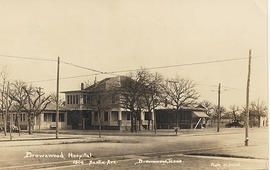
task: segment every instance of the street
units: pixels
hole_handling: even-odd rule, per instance
[[[248,147],[244,146],[244,128],[232,128],[230,129],[221,129],[221,133],[217,133],[213,131],[210,133],[197,133],[173,135],[141,136],[112,136],[107,135],[99,139],[94,135],[61,135],[71,139],[47,140],[9,141],[1,141],[0,169],[95,169],[268,169],[268,128],[254,128],[250,129],[250,141]],[[27,152],[33,155],[33,157],[27,156]],[[48,137],[53,135],[46,134]],[[59,157],[62,153],[63,157]]]

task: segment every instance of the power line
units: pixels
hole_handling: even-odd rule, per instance
[[[144,68],[142,68],[146,70],[161,69],[168,68],[179,67],[195,65],[210,64],[215,63],[219,63],[232,61],[236,61],[247,60],[248,58],[244,57],[246,58],[238,58],[230,59],[216,60],[201,62],[190,63],[174,65],[162,66],[154,67]],[[78,65],[63,61],[61,61],[65,64],[70,65],[75,67],[92,71],[97,72],[96,74],[85,75],[81,75],[69,77],[59,78],[62,79],[68,79],[82,77],[97,75],[104,74],[113,74],[117,73],[132,72],[142,70],[140,69],[121,70],[108,72],[104,72]],[[47,80],[33,81],[30,82],[38,82],[53,81],[57,79],[48,79]],[[260,57],[255,57],[258,58],[262,58]],[[226,87],[229,88],[231,87]]]
[[[81,66],[68,62],[62,60],[62,63],[73,66],[78,68],[85,69],[90,71],[97,72],[101,74],[106,74],[106,72],[104,72],[93,69],[82,66]]]
[[[21,59],[28,60],[43,61],[51,61],[55,62],[58,60],[46,58],[40,58],[28,57],[18,56],[8,55],[0,54],[0,57],[8,58],[12,58]]]
[[[100,75],[96,73],[95,74],[81,75],[76,76],[64,77],[60,78],[61,80],[70,79],[82,77],[88,77],[89,76]],[[30,83],[45,82],[58,80],[56,78],[54,79],[47,79],[43,80],[31,81],[25,83]]]
[[[161,69],[177,67],[186,66],[199,65],[206,64],[219,63],[231,61],[236,61],[247,60],[248,58],[244,57],[246,58],[237,58],[229,59],[215,60],[202,62],[198,62],[182,64],[173,65],[161,66],[145,68],[142,69],[148,70]],[[116,73],[127,72],[131,72],[141,70],[139,69],[132,69],[128,70],[121,70],[117,71],[107,72],[105,73]],[[257,57],[255,58],[259,58],[261,57]]]

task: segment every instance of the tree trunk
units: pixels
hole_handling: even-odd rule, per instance
[[[6,113],[3,113],[4,119],[3,118],[4,126],[4,134],[6,137],[7,133],[7,118]]]
[[[21,132],[20,123],[21,115],[20,111],[18,115],[17,115],[18,129],[19,137],[20,135],[20,130]]]
[[[131,114],[131,132],[134,132],[134,122],[133,119],[134,121],[134,116],[132,112]]]
[[[39,131],[40,133],[41,123],[41,114],[39,114]]]
[[[137,132],[137,115],[135,115],[135,132]]]
[[[28,112],[28,132],[30,136],[32,133],[32,119],[31,121],[32,117],[31,119],[31,113],[29,114]]]
[[[99,109],[98,114],[99,128],[99,138],[101,138],[101,121],[100,110]]]
[[[142,129],[141,130],[142,122],[141,118],[141,114],[140,112],[138,116],[139,120],[139,126],[138,130],[141,131]]]

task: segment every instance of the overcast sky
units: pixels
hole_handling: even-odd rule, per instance
[[[82,66],[102,71],[111,71],[181,64],[248,57],[248,50],[252,48],[251,89],[250,96],[252,101],[262,100],[267,101],[267,9],[266,0],[143,0],[50,0],[0,0],[0,54],[5,55],[55,59],[59,56],[61,60]],[[187,66],[153,70],[162,74],[166,77],[178,76],[194,80],[198,84],[197,88],[201,96],[199,100],[208,100],[217,104],[217,93],[218,83],[222,83],[221,104],[225,106],[245,104],[248,59],[221,63]],[[56,62],[35,61],[0,57],[0,69],[6,67],[11,81],[17,79],[29,82],[56,78]],[[93,82],[94,76],[60,80],[60,91],[79,89],[81,82],[88,80]],[[60,77],[66,77],[93,74],[94,72],[70,66],[62,63]],[[57,81],[35,82],[34,85],[41,86],[50,92],[55,91]],[[96,80],[100,80],[111,75],[99,75]]]

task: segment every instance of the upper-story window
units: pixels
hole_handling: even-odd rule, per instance
[[[70,104],[73,104],[73,97],[74,96],[70,95]]]
[[[66,100],[67,98],[67,104],[69,104],[69,96],[68,94]]]
[[[104,112],[104,121],[108,121],[108,112]]]
[[[72,100],[73,98],[72,103],[73,104],[77,103],[74,101],[76,101],[75,96],[76,95],[73,95]]]
[[[79,95],[67,95],[67,104],[79,104]]]
[[[87,101],[86,99],[88,105],[89,104],[90,104],[91,99],[90,95],[87,95]]]
[[[116,95],[113,94],[112,97],[112,104],[115,104],[116,102]]]
[[[86,99],[87,99],[85,94],[84,96],[83,94],[83,104],[86,104]]]
[[[75,95],[75,104],[79,104],[79,95]]]

